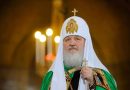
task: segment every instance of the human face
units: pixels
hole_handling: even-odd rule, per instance
[[[68,36],[64,38],[63,43],[63,48],[64,50],[62,51],[66,51],[72,54],[79,51],[84,51],[83,48],[84,50],[85,39],[83,37],[76,35],[70,35],[72,36]]]
[[[85,39],[80,36],[75,35],[71,36],[73,35],[69,36],[68,36],[64,38],[63,43],[63,54],[64,64],[69,67],[74,67],[81,66],[83,58],[84,50]]]

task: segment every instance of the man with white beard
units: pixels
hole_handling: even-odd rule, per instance
[[[67,66],[72,67],[76,67],[81,66],[83,57],[84,49],[84,47],[85,39],[79,36],[70,36],[66,37],[63,41],[63,56],[64,64]]]
[[[58,50],[56,58],[54,62],[48,71],[44,78],[42,82],[41,90],[117,90],[116,82],[108,70],[100,61],[95,52],[93,48],[92,42],[87,23],[81,18],[77,16],[73,16],[65,20],[62,27],[60,37],[60,41]]]

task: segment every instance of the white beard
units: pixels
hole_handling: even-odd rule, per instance
[[[73,53],[70,53],[65,51],[63,56],[64,64],[68,67],[80,67],[82,65],[83,57],[83,52],[79,52],[81,51],[71,54]]]

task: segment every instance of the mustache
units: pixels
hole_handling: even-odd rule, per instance
[[[72,46],[67,49],[72,50],[74,50],[72,49],[78,50],[76,47]]]

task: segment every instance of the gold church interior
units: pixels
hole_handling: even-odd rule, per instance
[[[130,90],[129,84],[130,76],[130,70],[129,68],[130,60],[130,6],[130,0],[0,0],[0,90],[40,90],[40,84],[41,86],[42,79],[49,67],[53,61],[44,59],[44,65],[37,63],[36,58],[36,40],[34,36],[35,32],[39,31],[45,35],[47,28],[52,28],[53,32],[52,39],[52,53],[55,54],[50,57],[54,58],[57,50],[53,51],[56,45],[53,39],[57,35],[59,35],[61,26],[64,20],[69,17],[73,15],[72,11],[75,7],[78,11],[75,15],[82,17],[87,21],[92,37],[94,48],[97,54],[100,58],[102,62],[109,70],[112,74],[116,80],[118,88],[118,90]],[[45,45],[44,53],[47,54],[48,45]]]

